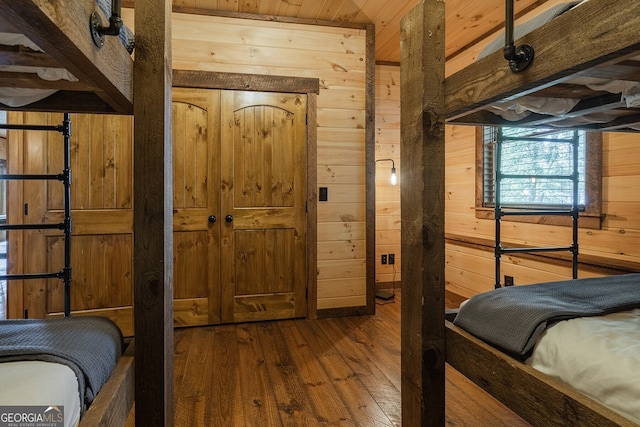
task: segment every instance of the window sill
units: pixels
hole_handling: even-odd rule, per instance
[[[505,222],[514,222],[540,224],[547,225],[572,227],[572,220],[570,216],[544,215],[538,216],[506,216],[501,219]],[[584,229],[601,229],[604,216],[605,215],[581,212],[579,213],[578,227]],[[477,219],[482,219],[495,220],[495,210],[492,208],[483,208],[477,207],[475,210],[475,215]]]

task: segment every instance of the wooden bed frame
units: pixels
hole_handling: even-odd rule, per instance
[[[47,53],[37,52],[24,48],[0,45],[0,64],[65,68],[78,78],[78,82],[70,82],[66,80],[50,81],[43,80],[33,73],[0,72],[0,87],[59,89],[55,94],[27,107],[32,111],[86,112],[133,114],[133,60],[117,37],[105,37],[105,44],[100,50],[95,46],[89,31],[89,14],[100,11],[97,4],[91,1],[63,1],[53,2],[41,0],[17,1],[0,0],[0,32],[24,34]],[[10,110],[14,109],[0,104],[1,109]],[[109,21],[103,16],[104,24]]]
[[[0,64],[61,67],[67,69],[80,80],[74,83],[66,81],[48,82],[27,73],[0,72],[0,87],[57,89],[56,93],[38,102],[19,108],[0,107],[5,110],[132,114],[136,117],[134,132],[134,261],[134,313],[136,345],[130,344],[111,377],[83,418],[81,425],[123,425],[131,409],[135,392],[135,416],[137,425],[174,425],[172,291],[173,257],[171,189],[172,178],[171,149],[171,0],[158,0],[136,3],[135,23],[138,58],[135,62],[117,37],[105,37],[104,46],[100,49],[95,46],[89,30],[89,17],[92,12],[101,13],[94,0],[0,0],[0,31],[24,34],[47,53],[34,52],[29,49],[0,45]],[[134,74],[143,77],[134,82]],[[133,370],[134,355],[138,366]],[[104,25],[109,21],[102,15]]]
[[[586,397],[490,347],[445,320],[445,273],[444,202],[445,124],[492,125],[504,124],[504,120],[485,110],[488,105],[501,99],[512,99],[529,94],[552,94],[583,99],[571,114],[578,116],[594,110],[612,110],[617,117],[609,123],[581,127],[587,129],[605,131],[627,131],[640,121],[640,110],[624,108],[617,98],[580,87],[568,86],[562,83],[574,75],[606,77],[640,82],[640,63],[631,59],[640,55],[640,2],[633,0],[590,0],[574,10],[569,11],[519,40],[515,44],[529,43],[535,47],[535,58],[530,67],[519,73],[512,73],[501,51],[489,56],[444,79],[444,42],[445,2],[441,0],[424,0],[402,20],[401,83],[401,161],[403,165],[402,208],[402,253],[406,255],[402,265],[403,290],[402,327],[402,413],[404,425],[442,426],[445,422],[444,366],[449,363],[534,425],[631,426],[636,425]],[[541,126],[555,118],[533,115],[521,122],[509,122],[515,126]]]

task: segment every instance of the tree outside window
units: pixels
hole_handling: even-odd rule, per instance
[[[502,143],[500,167],[500,172],[504,175],[529,176],[525,178],[502,178],[501,183],[500,204],[504,206],[534,209],[547,208],[570,208],[573,202],[573,184],[570,179],[560,178],[573,174],[573,145],[564,141],[573,137],[573,130],[559,131],[544,131],[520,128],[503,128],[501,132],[511,140]],[[579,177],[578,192],[578,204],[580,211],[579,227],[600,228],[601,194],[601,153],[602,139],[601,134],[579,131],[578,166]],[[497,169],[495,150],[498,131],[496,127],[479,127],[476,133],[476,217],[481,218],[492,219],[494,214],[495,200],[495,174]],[[504,218],[509,221],[532,222],[559,225],[571,225],[570,218],[554,216],[518,217]],[[535,134],[535,142],[528,140]]]

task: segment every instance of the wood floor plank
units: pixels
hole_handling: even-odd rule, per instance
[[[290,348],[296,348],[291,356],[297,371],[308,388],[313,408],[318,420],[322,423],[336,424],[345,423],[353,424],[349,413],[337,392],[334,388],[330,379],[317,357],[310,348],[308,341],[314,337],[304,337],[295,325],[295,321],[282,321],[280,324],[284,337]]]
[[[356,425],[365,426],[393,426],[392,422],[373,398],[358,376],[352,369],[334,345],[334,341],[338,341],[343,338],[340,334],[329,339],[323,329],[319,328],[317,322],[295,322],[302,336],[316,338],[308,340],[309,348],[317,357],[341,398]]]
[[[377,305],[377,315],[313,320],[302,319],[178,329],[175,333],[175,369],[176,427],[292,426],[401,426],[400,320],[401,296],[399,290],[393,304]],[[446,369],[446,423],[450,426],[462,427],[467,426],[525,427],[529,425],[448,365]]]
[[[207,426],[245,426],[245,420],[241,400],[240,377],[239,373],[237,337],[235,325],[224,325],[217,327],[209,327],[215,331],[214,338],[214,351],[212,372],[210,374],[211,394],[212,398],[211,405],[207,407]],[[196,328],[181,330],[191,335]],[[206,374],[198,371],[192,371],[190,375],[201,375]],[[198,426],[196,422],[192,424],[175,424],[186,426]],[[182,392],[179,388],[176,392],[176,396],[180,397]]]
[[[264,354],[265,362],[283,425],[288,427],[303,426],[315,426],[320,425],[313,413],[313,407],[308,392],[308,388],[302,381],[291,359],[290,351],[276,322],[264,322],[258,325],[260,331],[259,338]]]
[[[345,337],[344,330],[335,319],[325,319],[317,322],[317,327],[325,331],[328,335],[341,338],[335,339],[335,347],[344,357],[349,366],[358,377],[366,389],[395,426],[400,426],[402,422],[401,411],[400,391],[384,374],[378,366],[378,361],[372,359],[353,341],[347,337]]]
[[[379,334],[372,334],[368,324],[373,321],[369,318],[343,318],[344,329],[352,341],[359,345],[364,353],[372,360],[376,360],[380,369],[387,379],[389,379],[396,388],[400,390],[401,385],[400,364],[400,344],[399,337],[396,341],[391,338],[383,331],[379,331]]]
[[[257,427],[264,426],[281,425],[281,420],[272,387],[269,383],[264,353],[257,335],[255,324],[247,324],[236,327],[238,347],[238,357],[240,380],[240,384],[245,422],[248,425]]]

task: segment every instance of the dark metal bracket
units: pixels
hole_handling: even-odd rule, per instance
[[[508,60],[512,72],[516,73],[524,70],[531,64],[534,58],[534,48],[527,43],[517,47],[514,44],[514,4],[513,0],[506,0],[505,34],[505,46],[503,50],[504,58]]]
[[[120,15],[121,9],[121,0],[112,0],[112,13],[109,19],[109,26],[105,28],[102,24],[102,21],[99,15],[95,12],[91,13],[89,23],[90,31],[94,44],[99,48],[103,47],[104,43],[104,36],[107,35],[118,36],[122,27],[124,25]]]

